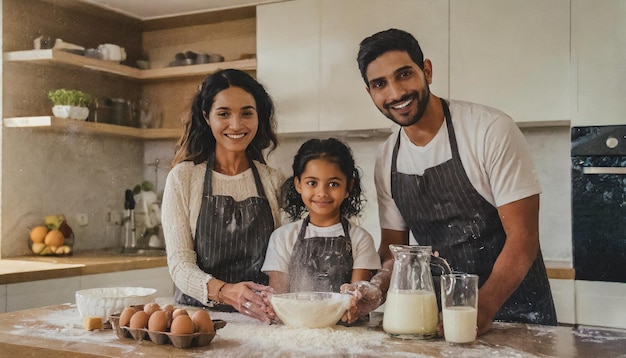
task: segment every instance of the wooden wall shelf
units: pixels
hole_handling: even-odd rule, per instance
[[[74,54],[62,50],[46,49],[44,50],[32,50],[8,52],[4,54],[4,61],[11,62],[26,62],[69,66],[86,68],[92,70],[123,76],[129,78],[140,80],[153,80],[183,78],[193,76],[201,76],[225,68],[231,68],[243,70],[255,70],[257,66],[257,59],[247,59],[231,61],[184,66],[151,69],[143,70],[119,64],[115,62],[96,59]]]
[[[65,132],[74,132],[88,134],[96,134],[147,140],[157,140],[162,139],[166,140],[179,138],[182,132],[182,128],[178,129],[144,129],[111,124],[88,122],[49,116],[34,116],[30,117],[20,117],[4,118],[3,123],[4,127],[11,128],[32,128],[52,131]]]

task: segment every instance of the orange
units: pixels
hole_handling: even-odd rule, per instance
[[[51,246],[58,247],[63,245],[64,241],[64,237],[63,233],[59,230],[50,230],[46,235],[44,239],[44,243],[49,246]]]
[[[35,226],[30,232],[30,239],[31,239],[33,243],[40,243],[44,242],[45,237],[48,232],[48,228],[45,226]]]

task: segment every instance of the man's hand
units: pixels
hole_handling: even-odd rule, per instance
[[[342,322],[352,323],[356,321],[361,317],[372,311],[381,305],[382,301],[382,293],[379,287],[367,281],[360,281],[350,284],[343,284],[341,287],[341,293],[348,293],[354,296],[351,301],[342,318]]]

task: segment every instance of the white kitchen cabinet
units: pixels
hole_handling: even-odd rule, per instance
[[[366,90],[365,83],[361,76],[356,59],[360,42],[365,38],[377,32],[391,28],[402,29],[414,35],[420,43],[425,56],[433,61],[434,77],[431,89],[435,94],[446,97],[448,93],[448,7],[447,1],[370,0],[365,2],[361,0],[344,0],[340,1],[324,0],[321,8],[320,99],[320,128],[325,131],[340,130],[390,128],[391,122],[378,111]]]
[[[450,98],[480,103],[501,109],[518,122],[532,122],[570,120],[570,0],[450,0]],[[596,71],[600,66],[596,64],[592,70]]]
[[[257,78],[265,86],[275,102],[278,132],[283,133],[319,131],[319,95],[320,39],[319,32],[320,6],[318,0],[300,0],[295,1],[257,6]]]
[[[75,293],[80,287],[80,276],[75,277],[51,279],[7,284],[6,305],[6,311],[10,312],[25,309],[67,303],[75,302]]]
[[[624,305],[626,294],[626,283],[616,282],[610,282],[588,281],[576,280],[575,285],[576,324],[598,326],[626,329],[626,312]]]
[[[157,289],[157,297],[172,297],[174,293],[174,285],[169,274],[167,266],[154,268],[133,270],[71,277],[14,283],[0,286],[0,312],[9,312],[19,310],[66,303],[75,303],[75,291],[82,289],[104,287],[133,286],[146,287]]]
[[[572,126],[607,125],[626,125],[626,102],[624,98],[626,93],[626,3],[622,0],[572,0],[571,10],[572,14],[572,59],[573,77],[576,84],[573,93],[574,101],[577,105],[572,107]]]
[[[575,286],[575,280],[571,279],[558,279],[550,278],[549,282],[557,316],[558,322],[566,324],[576,324]]]
[[[0,285],[0,313],[8,312],[7,311],[7,298],[6,294],[7,290],[7,285]]]
[[[277,108],[278,130],[282,133],[390,128],[391,122],[379,113],[367,93],[357,65],[356,58],[360,41],[373,33],[393,27],[412,32],[420,41],[426,56],[434,61],[435,79],[431,90],[443,96],[448,95],[448,3],[444,1],[371,0],[367,1],[351,0],[334,1],[330,0],[297,0],[286,2],[257,6],[257,39],[258,61],[257,77],[266,86],[273,97]],[[391,11],[394,16],[380,16]]]

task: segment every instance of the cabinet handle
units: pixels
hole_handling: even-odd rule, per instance
[[[626,167],[584,167],[583,170],[583,174],[616,174],[614,175],[626,174]]]

